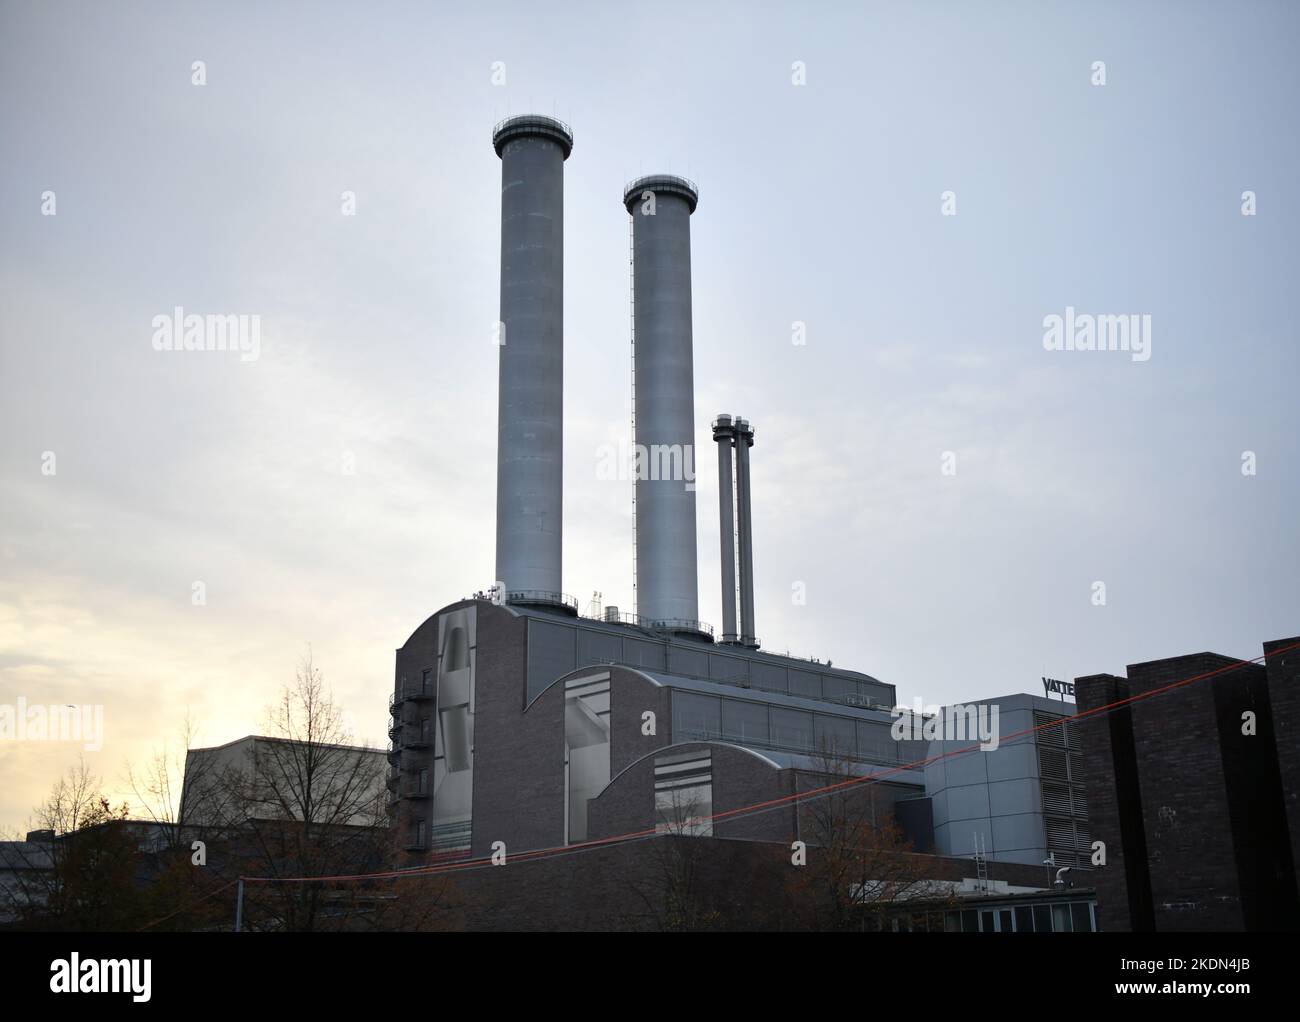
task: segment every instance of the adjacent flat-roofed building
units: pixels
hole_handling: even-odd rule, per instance
[[[188,826],[218,827],[250,820],[303,820],[304,805],[311,804],[313,821],[352,826],[373,826],[383,818],[385,763],[384,750],[372,747],[295,741],[274,737],[252,735],[215,747],[191,749],[187,754],[181,804],[181,822]]]

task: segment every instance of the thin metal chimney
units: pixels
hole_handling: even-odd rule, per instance
[[[641,619],[698,629],[690,223],[698,201],[698,191],[690,181],[669,175],[654,175],[637,179],[625,187],[623,201],[632,221],[633,300],[636,472],[636,612]]]
[[[736,608],[736,550],[734,520],[732,463],[735,434],[731,417],[720,413],[713,424],[714,439],[718,446],[719,516],[723,632],[719,641],[730,643],[738,642]]]
[[[496,526],[496,577],[510,594],[545,599],[548,593],[558,599],[562,588],[563,242],[563,166],[573,147],[572,130],[557,119],[525,114],[504,120],[494,127],[493,145],[502,163],[501,272],[500,283],[498,445]]]
[[[740,644],[757,649],[758,643],[754,621],[754,593],[752,528],[749,449],[753,444],[754,432],[751,424],[742,418],[734,419],[738,513],[737,518],[739,546],[740,617]]]

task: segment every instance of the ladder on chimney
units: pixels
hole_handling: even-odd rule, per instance
[[[634,621],[638,611],[637,602],[637,561],[636,550],[637,528],[636,483],[639,467],[636,446],[636,423],[635,324],[634,224],[634,215],[629,211],[629,283],[630,305],[631,369],[631,415],[630,420],[633,486],[632,491],[632,550],[633,554],[632,577],[632,611]]]

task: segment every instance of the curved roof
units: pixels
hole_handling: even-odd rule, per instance
[[[651,750],[634,760],[613,776],[595,797],[599,797],[627,772],[647,759],[687,747],[702,746],[728,748],[749,754],[775,770],[796,769],[825,773],[825,764],[811,756],[771,749],[759,749],[739,743],[715,739],[692,739],[677,742]],[[924,783],[919,776],[910,776],[913,772],[862,762],[848,761],[836,767],[858,777],[870,777],[878,775],[886,779],[915,784]]]

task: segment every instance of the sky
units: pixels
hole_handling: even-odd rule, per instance
[[[76,742],[0,740],[0,829],[22,828],[57,776],[83,756],[114,796],[130,798],[125,778],[193,718],[206,745],[264,730],[264,711],[309,648],[362,743],[382,744],[396,650],[430,613],[493,583],[500,170],[490,132],[503,116],[539,111],[572,124],[577,143],[565,169],[565,591],[631,609],[632,482],[604,478],[601,452],[630,438],[627,180],[652,171],[687,175],[701,190],[692,230],[701,618],[720,623],[717,486],[709,421],[723,411],[751,419],[757,633],[768,650],[820,657],[893,683],[904,706],[1041,690],[1040,676],[1071,678],[1199,650],[1256,658],[1262,641],[1300,634],[1300,411],[1295,308],[1300,7],[1286,3],[619,3],[0,3],[0,702],[102,706],[104,747],[87,753]],[[260,316],[260,353],[155,351],[153,318],[174,310]],[[1150,316],[1150,353],[1047,350],[1045,318],[1075,314]]]

